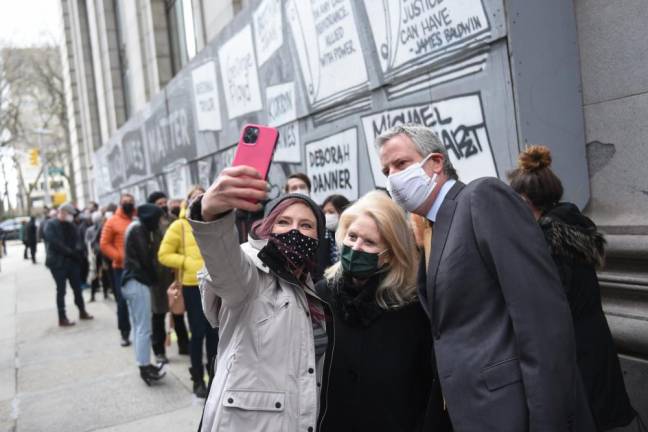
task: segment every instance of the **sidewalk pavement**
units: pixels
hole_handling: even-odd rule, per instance
[[[117,328],[116,309],[112,296],[106,301],[100,293],[96,302],[88,303],[89,291],[84,292],[88,312],[96,318],[91,321],[78,321],[78,314],[69,285],[66,297],[66,309],[69,318],[78,323],[70,328],[58,328],[54,282],[44,263],[43,243],[38,244],[38,265],[23,259],[23,244],[13,243],[8,246],[8,255],[0,259],[0,431],[24,432],[57,431],[71,432],[82,431],[121,432],[138,431],[197,431],[204,400],[193,397],[189,372],[189,356],[178,356],[176,343],[166,350],[171,363],[166,366],[167,374],[163,380],[148,388],[140,378],[132,347],[122,348]]]

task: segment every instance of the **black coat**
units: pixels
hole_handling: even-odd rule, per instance
[[[602,431],[627,425],[634,419],[635,414],[628,397],[614,342],[602,308],[600,288],[595,268],[603,263],[605,241],[592,221],[580,213],[575,205],[568,203],[561,203],[547,212],[540,218],[539,222],[558,268],[572,313],[574,328],[578,363],[597,428]]]
[[[438,432],[449,431],[438,384],[435,380],[431,346],[431,335],[429,323],[420,305],[416,302],[396,310],[385,311],[376,305],[374,293],[377,281],[371,280],[360,294],[349,293],[343,282],[329,282],[322,280],[316,286],[317,294],[330,304],[333,315],[335,340],[333,357],[326,394],[327,404],[320,431],[343,432],[351,431],[394,432],[431,431]]]
[[[125,236],[124,272],[122,278],[122,285],[125,285],[127,281],[133,279],[149,287],[157,282],[157,271],[156,267],[157,259],[157,248],[155,244],[155,238],[158,237],[138,220],[134,220],[128,227]]]
[[[72,222],[62,222],[57,219],[50,219],[47,223],[44,234],[46,239],[46,266],[51,269],[57,269],[80,264],[83,258],[82,251],[78,249],[77,229]]]
[[[453,426],[458,431],[537,432],[593,432],[594,426],[576,362],[574,334],[569,306],[554,264],[541,231],[526,204],[509,186],[495,178],[482,178],[465,185],[458,182],[453,185],[443,200],[435,220],[428,268],[420,271],[419,297],[431,321],[437,367],[441,385]]]
[[[32,216],[26,226],[25,233],[25,242],[28,246],[32,246],[37,244],[37,228],[35,218]]]

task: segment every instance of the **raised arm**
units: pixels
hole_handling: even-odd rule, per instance
[[[207,291],[221,299],[223,303],[233,307],[244,301],[258,286],[258,270],[239,246],[232,209],[240,209],[250,211],[258,211],[260,206],[257,202],[267,198],[267,184],[255,169],[243,166],[226,168],[202,197],[194,202],[190,211],[189,221],[203,258],[206,270],[198,273],[204,299],[212,298]],[[203,307],[211,322],[211,305],[203,303]]]
[[[190,221],[194,234],[204,260],[206,270],[198,273],[201,288],[212,291],[215,295],[222,299],[223,303],[233,307],[242,302],[255,290],[259,282],[257,268],[240,248],[234,222],[234,212],[230,213],[215,221],[207,222]]]

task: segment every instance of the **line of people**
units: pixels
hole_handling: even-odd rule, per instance
[[[135,208],[134,196],[123,193],[118,206],[111,204],[100,211],[94,202],[81,212],[69,202],[50,212],[45,220],[39,225],[46,248],[46,264],[55,279],[59,327],[68,327],[77,324],[67,316],[65,304],[66,286],[70,284],[81,321],[95,318],[87,312],[83,292],[85,285],[90,287],[90,302],[96,301],[96,295],[102,291],[105,300],[113,293],[117,308],[117,323],[122,347],[130,346],[132,337],[136,362],[143,380],[148,384],[161,379],[165,374],[163,366],[169,362],[166,351],[172,329],[176,333],[179,355],[189,355],[191,360],[190,374],[195,396],[206,398],[205,368],[211,375],[218,342],[218,332],[209,325],[203,313],[197,283],[197,272],[203,265],[201,255],[184,214],[184,204],[194,196],[205,191],[201,187],[191,189],[186,200],[168,200],[164,192],[152,192],[145,203]],[[181,288],[174,295],[180,298],[179,307],[170,308],[170,289],[173,285]],[[188,331],[185,322],[185,310],[189,324]],[[155,357],[152,362],[151,351]]]
[[[512,188],[496,178],[479,179],[467,184],[460,182],[446,150],[431,129],[410,123],[389,129],[375,140],[390,192],[372,191],[347,207],[331,198],[323,209],[308,197],[308,178],[290,177],[285,194],[264,206],[268,185],[253,168],[241,166],[224,169],[209,189],[190,203],[188,219],[206,266],[198,275],[204,315],[220,336],[215,372],[201,421],[200,431],[478,431],[601,431],[629,424],[636,416],[626,392],[616,350],[603,312],[595,269],[603,260],[604,242],[593,223],[572,204],[562,203],[562,185],[550,168],[550,154],[546,148],[531,148],[521,155],[519,167],[509,175]],[[250,227],[246,243],[240,244],[239,213],[264,214]],[[329,257],[329,265],[320,279],[322,257]]]
[[[147,384],[160,380],[165,374],[163,365],[169,362],[166,354],[167,332],[166,316],[170,317],[168,326],[173,328],[177,337],[179,354],[191,356],[190,372],[194,394],[202,398],[206,397],[204,352],[207,356],[206,365],[213,364],[218,342],[218,332],[208,325],[201,308],[200,297],[197,287],[197,272],[202,266],[202,258],[184,216],[184,202],[169,200],[163,192],[152,192],[145,203],[136,207],[134,197],[129,194],[123,194],[115,214],[107,220],[101,230],[99,245],[99,250],[112,264],[112,284],[117,305],[117,320],[122,346],[130,346],[132,333],[136,362],[140,370],[140,375]],[[186,201],[205,190],[199,187],[191,189]],[[170,287],[182,287],[173,293],[174,300],[170,300]],[[181,308],[169,306],[177,301],[177,296],[182,303]],[[186,329],[184,313],[186,309],[190,334]],[[155,362],[151,363],[151,350],[155,356]]]

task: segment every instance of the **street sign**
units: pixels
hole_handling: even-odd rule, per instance
[[[57,167],[48,167],[48,175],[52,176],[55,175],[63,175],[64,173],[64,172],[63,168]]]
[[[67,194],[64,192],[55,192],[52,196],[52,201],[53,205],[57,206],[62,204],[66,202],[67,200]]]

